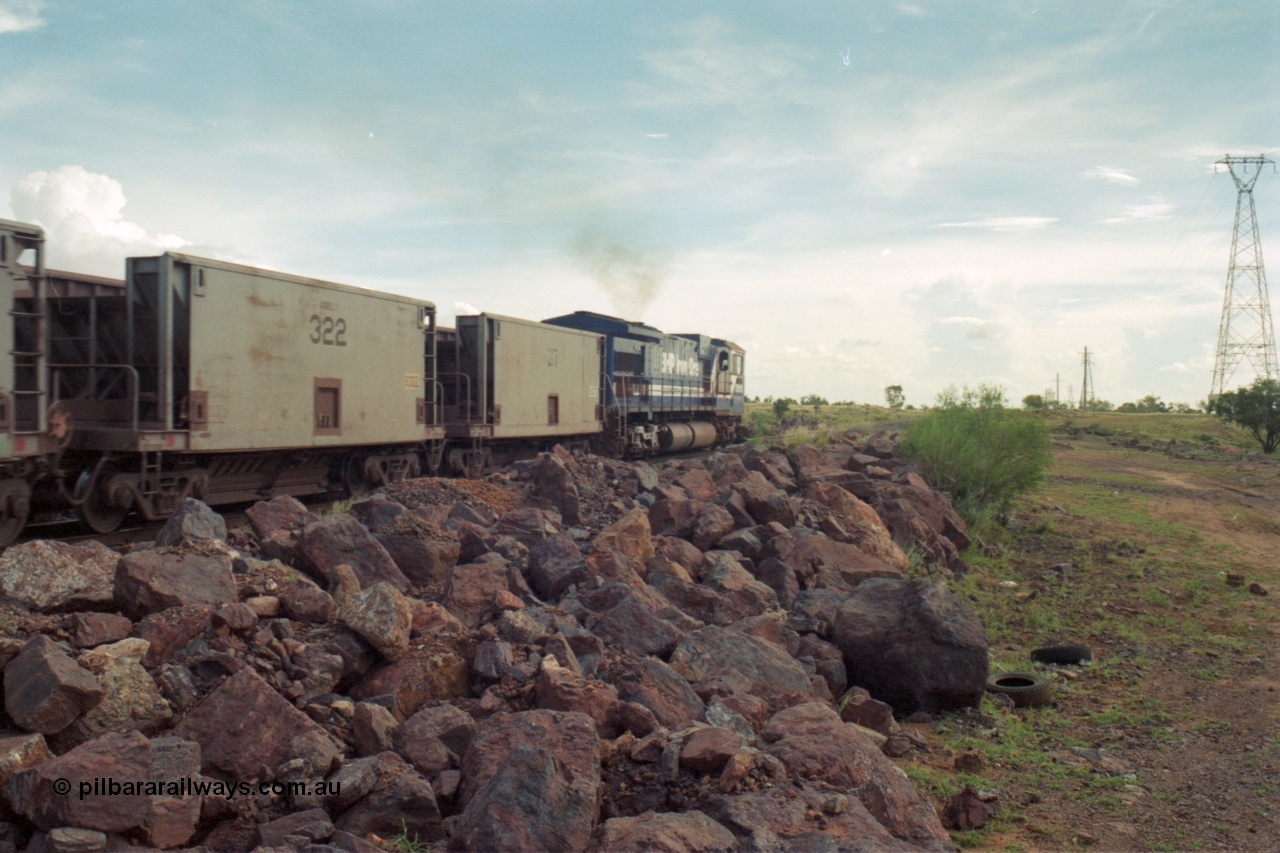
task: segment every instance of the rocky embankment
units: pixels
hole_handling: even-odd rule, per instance
[[[980,623],[943,580],[964,567],[965,528],[948,503],[894,456],[892,443],[876,437],[855,447],[735,452],[649,465],[552,452],[481,483],[426,479],[404,483],[356,502],[347,513],[318,516],[286,496],[250,508],[250,530],[231,530],[205,505],[189,500],[153,544],[120,556],[97,544],[27,543],[0,555],[4,720],[0,740],[0,850],[85,851],[145,848],[380,850],[399,837],[459,850],[948,850],[952,845],[933,808],[889,758],[914,748],[893,717],[976,704],[986,683],[988,651]],[[930,577],[907,579],[909,552]]]

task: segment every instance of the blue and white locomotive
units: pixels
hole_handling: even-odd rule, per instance
[[[546,324],[582,330],[604,336],[601,396],[605,426],[603,440],[614,446],[605,448],[611,453],[634,456],[681,451],[745,439],[744,412],[744,349],[728,341],[699,334],[666,334],[651,326],[591,312],[580,311],[542,321]]]

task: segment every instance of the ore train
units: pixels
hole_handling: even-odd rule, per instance
[[[123,281],[46,270],[44,233],[39,226],[0,219],[0,298],[12,321],[0,324],[0,547],[17,538],[32,511],[77,511],[92,531],[114,531],[131,512],[149,521],[166,517],[188,496],[216,505],[287,495],[356,492],[425,474],[478,476],[499,462],[563,443],[632,458],[743,439],[744,350],[728,341],[699,334],[665,334],[649,326],[589,312],[577,312],[538,322],[490,314],[457,317],[456,329],[438,328],[432,302],[172,252],[127,259]]]

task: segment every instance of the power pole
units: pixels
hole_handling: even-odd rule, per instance
[[[1247,360],[1259,377],[1279,379],[1275,342],[1260,241],[1252,190],[1263,166],[1274,162],[1265,157],[1227,157],[1215,164],[1227,166],[1238,192],[1230,260],[1226,282],[1211,391],[1208,398],[1210,402],[1229,390],[1228,384],[1241,361]]]
[[[1089,352],[1086,345],[1083,352],[1083,376],[1082,389],[1079,409],[1086,412],[1094,401],[1094,392],[1092,374],[1092,367]]]
[[[1060,394],[1060,374],[1055,374],[1055,393],[1054,397],[1055,407],[1059,406],[1061,401]]]

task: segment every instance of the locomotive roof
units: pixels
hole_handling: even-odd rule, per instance
[[[609,335],[645,338],[657,341],[666,335],[656,328],[637,321],[628,321],[620,318],[589,311],[576,311],[568,314],[550,318],[542,321],[548,324],[573,328]]]

